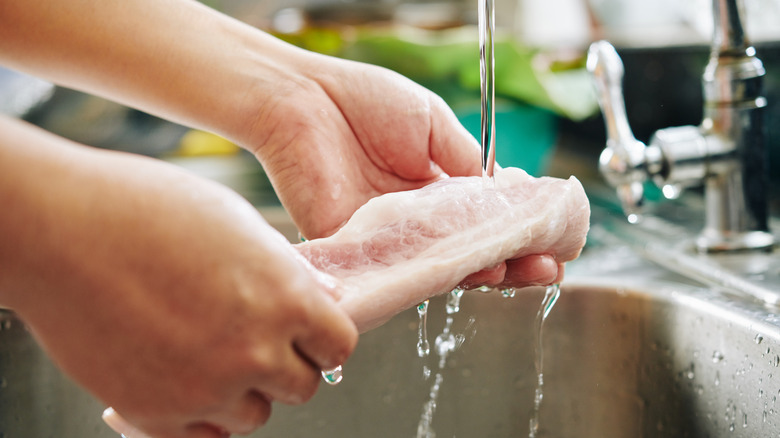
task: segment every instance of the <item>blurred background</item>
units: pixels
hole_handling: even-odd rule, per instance
[[[616,46],[625,64],[624,87],[628,117],[637,138],[646,142],[654,131],[665,127],[700,123],[702,115],[701,75],[708,58],[712,27],[712,0],[496,0],[496,132],[497,158],[500,165],[522,167],[534,175],[550,174],[563,176],[595,173],[597,157],[605,142],[604,126],[584,63],[587,46],[596,39],[608,39]],[[304,48],[326,54],[380,65],[393,69],[441,95],[475,137],[479,138],[479,68],[476,0],[202,0],[205,4]],[[188,129],[99,98],[55,86],[44,81],[0,68],[0,111],[18,116],[60,135],[93,146],[133,152],[166,159],[233,187],[257,205],[279,205],[260,166],[249,156],[225,140],[208,133]],[[780,0],[745,0],[746,29],[768,71],[765,81],[768,102],[769,147],[775,181],[780,180],[780,30]]]

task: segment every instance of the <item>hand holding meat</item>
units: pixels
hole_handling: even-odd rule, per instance
[[[328,286],[298,261],[300,257],[288,242],[264,221],[255,208],[231,190],[150,158],[82,147],[21,123],[0,118],[0,136],[11,143],[6,147],[0,142],[0,173],[15,184],[0,186],[0,203],[9,207],[0,217],[0,303],[17,311],[55,362],[96,397],[116,408],[129,422],[156,438],[222,437],[224,431],[245,434],[267,421],[272,401],[297,405],[309,399],[320,384],[320,370],[332,368],[345,361],[357,342],[357,330],[346,314],[337,307]]]
[[[297,249],[316,269],[328,273],[340,281],[339,305],[348,312],[361,331],[375,327],[399,312],[437,294],[448,292],[474,274],[507,261],[532,259],[536,255],[544,254],[560,265],[577,257],[585,243],[590,213],[588,200],[582,187],[577,179],[533,178],[518,168],[506,168],[496,173],[495,188],[485,188],[481,177],[461,177],[440,181],[419,190],[385,195],[372,200],[355,213],[349,222],[332,237],[297,244]],[[527,278],[517,278],[509,271],[504,277],[490,284],[502,287],[520,287],[528,285]],[[561,280],[562,268],[557,278],[548,279],[550,283]]]
[[[300,65],[312,67],[291,70],[310,80],[311,88],[290,87],[283,97],[269,103],[271,109],[261,111],[266,136],[258,139],[255,153],[266,169],[277,193],[303,235],[309,239],[330,236],[341,228],[357,209],[373,198],[388,193],[417,189],[452,176],[475,176],[481,174],[479,147],[475,139],[460,124],[451,110],[439,97],[408,79],[384,68],[341,60],[316,54],[308,54],[301,58]],[[495,260],[493,264],[463,280],[466,285],[495,285],[507,282],[517,287],[551,283],[562,276],[561,264],[544,252],[506,260]],[[319,123],[300,124],[299,120],[315,120]]]

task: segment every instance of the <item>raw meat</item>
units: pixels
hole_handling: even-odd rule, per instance
[[[314,268],[335,278],[342,283],[340,304],[353,318],[361,332],[379,325],[394,315],[432,296],[450,291],[468,275],[507,260],[533,254],[550,254],[560,263],[576,259],[584,245],[589,225],[590,208],[584,190],[577,179],[535,178],[516,168],[504,168],[495,174],[495,189],[485,189],[482,177],[455,177],[434,183],[418,190],[386,194],[371,200],[358,210],[344,227],[328,238],[316,239],[295,246]]]

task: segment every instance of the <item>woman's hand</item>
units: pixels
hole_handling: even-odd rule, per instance
[[[18,311],[56,363],[97,397],[117,409],[128,421],[155,438],[219,437],[223,432],[248,433],[268,419],[272,400],[290,404],[303,403],[313,395],[320,381],[320,370],[332,368],[346,360],[355,345],[358,333],[346,314],[335,305],[334,292],[301,263],[297,252],[238,195],[216,184],[192,176],[172,166],[145,158],[79,147],[17,122],[0,119],[0,183],[0,202],[8,207],[0,218],[0,302]]]
[[[446,176],[477,175],[481,172],[479,146],[440,97],[410,80],[384,68],[307,53],[292,58],[289,75],[260,109],[255,130],[255,154],[264,166],[280,198],[304,236],[311,238],[328,236],[341,227],[355,210],[371,198],[385,193],[418,188]]]
[[[357,209],[370,199],[385,193],[418,188],[448,176],[478,175],[482,172],[479,145],[459,122],[449,107],[434,93],[387,69],[308,53],[293,52],[288,70],[289,76],[260,110],[256,127],[255,154],[264,166],[280,198],[304,236],[314,238],[331,235],[342,226]],[[504,262],[490,269],[478,272],[463,280],[464,287],[491,286],[519,287],[550,284],[562,280],[563,268],[549,255],[534,255]]]

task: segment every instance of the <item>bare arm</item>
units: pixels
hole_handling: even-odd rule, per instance
[[[67,86],[100,95],[183,124],[216,132],[255,152],[299,228],[309,238],[332,234],[366,200],[386,192],[417,188],[447,175],[466,175],[479,173],[478,145],[439,97],[401,76],[384,69],[306,52],[191,0],[138,0],[115,2],[88,0],[0,0],[0,62]]]
[[[140,0],[109,2],[90,0],[1,0],[0,5],[0,63],[50,80],[58,84],[102,96],[186,125],[212,130],[246,145],[257,109],[262,106],[269,93],[283,81],[289,68],[283,63],[303,52],[251,27],[191,0]]]

